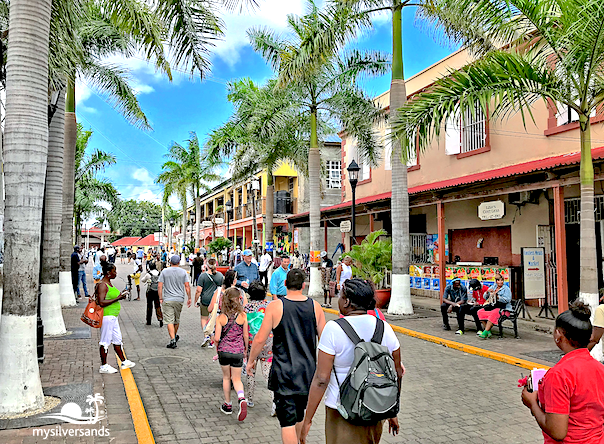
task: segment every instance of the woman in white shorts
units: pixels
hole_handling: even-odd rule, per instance
[[[99,370],[100,373],[117,373],[118,370],[107,364],[107,356],[109,347],[112,343],[116,353],[122,362],[121,369],[127,369],[135,366],[135,364],[125,358],[122,349],[122,337],[118,319],[121,306],[119,301],[127,296],[128,292],[126,291],[121,292],[110,283],[117,275],[116,267],[113,263],[105,262],[103,266],[103,279],[95,286],[95,294],[97,298],[97,302],[103,309],[103,319],[102,323],[99,343],[100,347],[101,366]]]

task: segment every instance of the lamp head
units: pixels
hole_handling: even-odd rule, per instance
[[[354,159],[353,159],[347,168],[349,181],[351,186],[355,187],[358,182],[358,177],[360,169],[361,169]]]

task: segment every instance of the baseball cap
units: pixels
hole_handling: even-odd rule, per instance
[[[252,251],[249,249],[247,249],[243,251],[243,256],[252,256]]]
[[[173,255],[170,260],[170,262],[174,265],[176,265],[180,263],[180,259],[181,260],[179,255]]]

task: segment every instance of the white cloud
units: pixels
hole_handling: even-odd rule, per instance
[[[301,14],[305,11],[306,0],[291,0],[287,1],[279,0],[262,0],[257,9],[253,11],[247,11],[243,14],[239,14],[235,12],[228,12],[221,14],[226,25],[226,29],[224,40],[218,42],[213,50],[213,55],[220,58],[232,68],[240,61],[240,51],[249,44],[247,33],[248,29],[252,27],[261,27],[266,26],[278,32],[282,32],[286,30],[287,23],[286,19],[288,14]]]

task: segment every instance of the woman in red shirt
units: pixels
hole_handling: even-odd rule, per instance
[[[557,317],[554,338],[556,344],[565,354],[561,360],[545,374],[538,386],[538,391],[531,392],[525,387],[522,393],[522,401],[531,411],[543,433],[545,444],[561,443],[604,444],[604,366],[592,358],[587,348],[590,341],[592,326],[590,320],[591,310],[581,302],[577,302]]]

